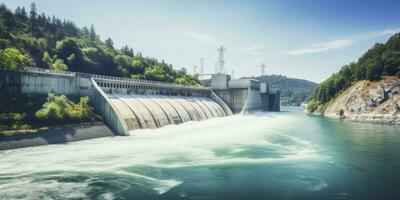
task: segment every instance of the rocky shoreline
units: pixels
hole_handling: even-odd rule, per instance
[[[395,125],[400,125],[400,80],[396,77],[385,77],[385,79],[376,82],[364,81],[360,81],[354,84],[354,85],[343,92],[335,99],[327,104],[323,112],[319,112],[309,113],[315,115],[321,115],[329,117],[340,117],[346,120],[350,121],[370,123],[388,124]]]

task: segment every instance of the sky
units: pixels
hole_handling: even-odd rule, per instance
[[[400,31],[400,1],[392,0],[274,0],[218,0],[137,0],[36,0],[38,11],[73,21],[80,27],[93,25],[102,39],[112,38],[117,48],[127,44],[137,52],[141,52],[144,56],[153,57],[171,64],[177,69],[183,67],[187,68],[189,73],[193,73],[193,66],[200,66],[200,58],[204,58],[204,73],[214,73],[218,56],[217,48],[222,45],[226,48],[225,55],[225,68],[228,73],[234,72],[234,77],[257,76],[261,74],[260,64],[266,63],[266,74],[281,74],[289,77],[305,79],[319,83],[337,71],[344,65],[356,60],[377,42],[385,42],[393,34]],[[29,7],[32,0],[0,0],[11,9],[21,6]]]

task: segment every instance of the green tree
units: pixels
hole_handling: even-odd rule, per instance
[[[0,50],[0,67],[1,69],[14,70],[18,70],[22,68],[23,68],[26,63],[26,58],[18,49],[14,48],[8,48]]]
[[[376,81],[381,79],[383,71],[383,67],[381,62],[378,60],[372,60],[366,64],[366,78],[371,81]]]
[[[50,66],[51,69],[59,71],[64,71],[68,70],[68,69],[67,65],[63,62],[64,61],[60,59],[56,59],[54,63]]]
[[[70,38],[68,38],[61,41],[57,41],[56,46],[57,53],[58,57],[64,61],[64,63],[68,63],[66,64],[71,67],[71,70],[76,71],[80,71],[87,72],[84,68],[84,59],[83,54],[76,41]],[[72,57],[70,56],[75,55]]]
[[[90,28],[90,40],[93,42],[95,42],[97,37],[93,23]]]
[[[387,75],[394,75],[398,72],[396,71],[400,71],[399,66],[400,68],[400,52],[397,52],[389,49],[383,53],[382,58],[385,65],[384,66],[384,74]]]
[[[166,79],[166,77],[165,72],[160,65],[157,65],[146,69],[144,74],[146,78],[147,79],[155,81],[165,81]]]
[[[114,49],[114,44],[111,38],[107,38],[105,41],[106,46],[111,49]]]
[[[134,56],[134,54],[133,49],[126,45],[125,46],[121,48],[120,52],[125,55],[132,57]]]
[[[34,2],[31,3],[30,12],[30,23],[31,31],[36,31],[37,29],[36,30],[37,22],[37,10],[36,3]]]
[[[43,57],[42,61],[46,63],[47,63],[48,66],[51,66],[53,62],[53,59],[52,59],[47,51],[45,51],[43,55]]]
[[[33,3],[28,17],[24,8],[17,8],[13,14],[4,4],[0,4],[0,49],[12,48],[19,49],[26,58],[26,65],[34,67],[51,68],[57,59],[61,59],[68,68],[68,70],[80,72],[94,73],[115,76],[131,77],[172,82],[183,82],[193,84],[199,83],[195,77],[187,76],[182,76],[182,73],[173,69],[171,65],[153,58],[145,57],[139,52],[135,55],[132,48],[126,45],[120,49],[116,50],[111,37],[103,41],[97,36],[93,25],[88,28],[84,27],[80,29],[71,21],[60,19],[54,16],[51,19],[44,14],[38,15],[36,4]],[[60,66],[61,62],[58,60],[55,66]],[[64,69],[63,64],[62,67],[56,69]],[[144,74],[147,70],[147,76]]]

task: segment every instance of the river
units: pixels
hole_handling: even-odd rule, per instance
[[[133,132],[131,136],[103,138],[58,145],[50,145],[12,150],[0,151],[0,199],[234,199],[400,199],[400,128],[394,126],[345,122],[335,119],[308,116],[295,107],[280,113],[259,113],[248,115],[239,115],[166,127],[154,130],[140,130]]]

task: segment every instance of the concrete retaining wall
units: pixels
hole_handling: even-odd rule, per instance
[[[248,90],[247,94],[247,98],[244,106],[242,107],[244,108],[242,112],[252,111],[255,110],[259,110],[263,109],[263,107],[261,95],[260,91],[258,90],[253,89],[249,87]]]
[[[69,142],[83,140],[96,138],[113,136],[113,133],[108,127],[101,123],[88,123],[90,124],[71,125],[60,127],[52,128],[48,129],[50,130],[40,131],[36,133],[22,134],[12,136],[8,136],[0,135],[0,150],[4,150],[11,149],[34,146],[50,144],[54,144],[67,143]]]
[[[243,109],[247,100],[248,94],[248,89],[246,88],[242,88],[244,89],[234,89],[218,90],[214,90],[215,94],[227,104],[230,110],[232,110],[233,113],[238,113],[242,112]]]

